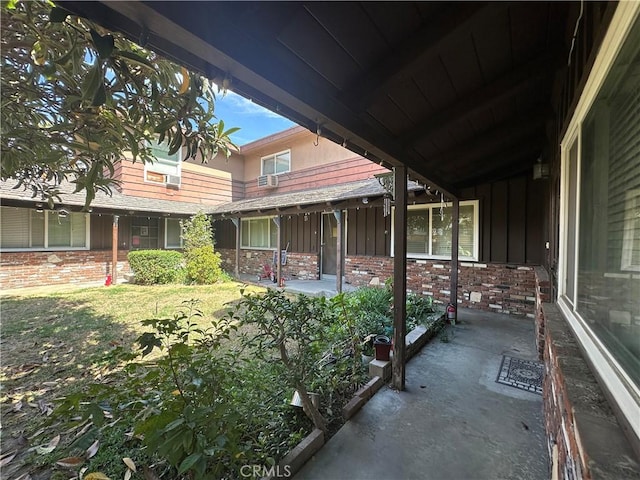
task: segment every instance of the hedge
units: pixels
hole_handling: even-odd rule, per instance
[[[162,250],[139,250],[129,252],[128,257],[129,264],[134,273],[135,282],[138,284],[150,285],[155,284],[164,284],[178,282],[182,280],[184,276],[183,257],[182,253],[176,251]]]

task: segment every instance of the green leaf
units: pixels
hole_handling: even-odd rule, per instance
[[[53,7],[50,12],[49,17],[49,21],[53,23],[60,23],[64,22],[69,14],[69,12],[62,8],[58,7]]]
[[[105,104],[106,100],[106,90],[103,79],[100,79],[98,86],[94,94],[92,101],[92,106],[96,107],[97,106],[101,106]]]
[[[170,431],[176,428],[181,425],[185,422],[185,418],[178,418],[167,425],[163,430],[165,433]]]
[[[89,407],[88,412],[91,416],[93,424],[99,427],[103,425],[105,417],[104,412],[100,406],[96,403],[92,403]]]
[[[94,98],[97,87],[98,88],[101,76],[102,76],[102,67],[97,62],[89,71],[85,77],[82,84],[81,88],[82,94],[84,99]]]
[[[160,339],[156,337],[154,333],[149,332],[145,332],[138,338],[137,342],[140,347],[143,348],[142,353],[143,357],[147,355],[152,352],[154,347],[162,348],[162,343]]]
[[[155,67],[153,64],[143,57],[134,53],[128,51],[118,50],[117,53],[118,56],[123,57],[138,64],[149,68],[155,71]]]
[[[192,468],[202,457],[202,453],[194,453],[190,455],[182,461],[178,470],[178,474],[183,474]]]
[[[97,51],[100,58],[105,59],[110,57],[114,49],[115,44],[113,36],[109,34],[102,36],[97,32],[93,29],[91,29],[90,32],[94,45]]]

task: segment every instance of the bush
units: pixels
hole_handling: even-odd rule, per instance
[[[135,275],[135,282],[142,285],[164,284],[178,282],[183,278],[183,256],[180,252],[163,250],[139,250],[129,252],[128,257],[129,264]]]
[[[186,270],[187,281],[191,283],[200,284],[211,284],[217,282],[221,277],[221,258],[219,253],[214,251],[213,244],[204,246],[193,248],[185,252]]]
[[[200,284],[209,284],[217,282],[221,277],[222,272],[221,267],[221,259],[219,253],[214,251],[213,233],[210,218],[201,211],[182,224],[182,236],[184,243],[187,281],[191,283]]]

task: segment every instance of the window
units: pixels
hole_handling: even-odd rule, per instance
[[[159,219],[151,217],[132,217],[131,232],[131,249],[135,250],[142,249],[156,249],[161,248],[161,244],[159,240]]]
[[[241,248],[268,249],[277,248],[277,228],[271,217],[265,217],[261,218],[241,219]]]
[[[435,204],[408,206],[407,217],[407,256],[417,258],[439,258],[446,259],[451,257],[452,204],[448,203],[443,205]],[[479,229],[478,224],[478,201],[462,201],[459,207],[459,257],[464,259],[473,260],[478,260],[478,247]]]
[[[36,249],[55,250],[88,249],[89,241],[89,215],[85,213],[78,213],[74,212],[61,215],[54,211],[37,211],[32,209],[8,207],[2,206],[0,210],[0,247],[4,250],[19,250]]]
[[[165,248],[182,248],[183,246],[181,220],[177,219],[171,219],[167,218],[165,221]]]
[[[275,175],[291,171],[290,170],[290,149],[276,154],[261,158],[261,175],[275,174]]]
[[[169,155],[169,144],[165,142],[161,144],[155,142],[150,145],[151,150],[157,159],[154,163],[145,164],[145,181],[165,184],[168,180],[168,176],[179,177],[181,172],[181,148],[174,155]]]
[[[562,143],[562,182],[558,292],[558,305],[567,319],[599,376],[606,380],[607,388],[639,436],[640,426],[637,422],[638,400],[640,393],[640,158],[640,34],[640,7],[621,5],[614,14],[611,24]]]

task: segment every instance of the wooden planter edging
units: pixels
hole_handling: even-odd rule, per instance
[[[269,480],[273,478],[291,477],[296,474],[309,459],[325,444],[324,433],[320,429],[315,429],[306,437],[280,461],[276,470],[276,476],[263,478],[262,480]],[[407,361],[412,357],[437,334],[445,323],[445,313],[427,328],[421,325],[412,330],[405,338]],[[374,376],[369,382],[356,391],[353,397],[343,408],[343,416],[346,421],[353,417],[372,396],[386,383],[380,376]]]

